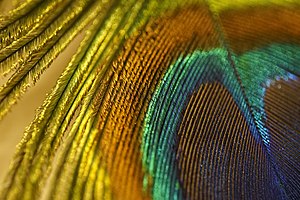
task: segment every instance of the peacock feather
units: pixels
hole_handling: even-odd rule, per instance
[[[16,103],[26,95],[28,89],[36,84],[60,54],[81,34],[82,39],[68,65],[61,65],[62,73],[37,110],[34,118],[26,128],[0,188],[0,199],[144,199],[300,199],[300,0],[72,0],[15,0],[9,3],[0,1],[2,8],[0,19],[0,70],[1,74],[0,101],[0,118],[4,120]],[[4,130],[0,130],[2,136],[6,134]]]

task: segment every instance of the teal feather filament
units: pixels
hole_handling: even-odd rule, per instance
[[[251,106],[253,109],[252,111],[260,129],[263,140],[267,147],[269,147],[269,140],[268,131],[263,123],[266,118],[264,110],[264,94],[269,82],[275,80],[278,78],[290,79],[289,78],[295,79],[293,74],[300,74],[298,67],[300,64],[300,58],[298,53],[296,53],[300,50],[298,46],[284,45],[276,44],[278,45],[272,45],[260,50],[256,51],[249,52],[237,58],[237,70],[240,76]]]

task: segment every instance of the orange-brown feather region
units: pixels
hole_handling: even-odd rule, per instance
[[[258,197],[264,199],[270,194],[271,177],[270,166],[263,148],[253,136],[245,118],[242,112],[227,89],[219,83],[215,82],[200,85],[200,89],[191,96],[186,109],[183,114],[183,119],[180,125],[178,134],[179,140],[177,154],[178,160],[179,176],[186,194],[187,199],[249,199]]]
[[[222,28],[224,32],[224,36],[232,50],[236,53],[240,54],[249,50],[273,43],[283,43],[300,44],[300,6],[290,7],[268,6],[260,7],[251,7],[238,10],[230,10],[222,12],[219,17]]]
[[[299,155],[300,139],[300,83],[299,78],[295,80],[291,79],[287,81],[282,79],[276,81],[266,90],[265,103],[265,109],[267,117],[266,123],[270,136],[270,150],[275,159],[275,162],[279,168],[283,182],[282,184],[285,189],[288,196],[292,199],[296,199],[300,195],[300,191],[296,188],[300,183],[300,173],[299,169],[300,157]]]
[[[98,90],[107,93],[103,98],[99,112],[98,130],[103,130],[100,143],[100,150],[103,154],[102,159],[106,166],[110,179],[113,183],[112,190],[116,199],[138,199],[150,197],[143,190],[143,180],[144,174],[142,166],[140,149],[141,141],[141,132],[143,124],[143,120],[151,97],[157,85],[162,78],[164,73],[168,68],[180,55],[189,53],[196,49],[202,49],[206,50],[220,46],[218,34],[215,29],[207,7],[193,7],[178,10],[174,13],[149,22],[135,37],[129,38],[119,56],[113,63],[113,69],[108,72],[111,77],[103,87]]]

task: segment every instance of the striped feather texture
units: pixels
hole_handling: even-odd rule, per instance
[[[0,18],[0,71],[3,84],[0,88],[0,118],[4,119],[13,106],[22,98],[29,88],[35,85],[56,59],[80,33],[83,37],[71,60],[63,69],[62,73],[27,127],[11,162],[10,168],[0,187],[0,199],[201,199],[300,199],[300,4],[298,0],[204,0],[114,0],[110,1],[92,0],[16,0],[7,7],[3,6]]]

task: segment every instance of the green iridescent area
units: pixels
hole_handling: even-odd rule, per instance
[[[182,198],[182,192],[179,186],[179,181],[177,178],[176,155],[172,151],[176,146],[177,129],[181,121],[181,113],[184,109],[189,98],[200,85],[205,83],[220,82],[236,97],[236,101],[243,111],[246,116],[250,119],[250,114],[247,110],[247,105],[243,98],[241,90],[233,68],[230,63],[227,51],[218,48],[207,52],[197,51],[187,57],[178,59],[169,69],[160,83],[150,103],[146,116],[142,143],[143,161],[144,165],[150,174],[145,176],[144,187],[148,187],[148,176],[153,177],[153,195],[154,199],[159,199],[166,196],[173,199]],[[253,121],[248,120],[254,134],[256,133]],[[173,197],[169,196],[174,193]]]
[[[147,170],[144,180],[144,188],[149,187],[149,179],[153,180],[152,192],[154,199],[160,199],[164,197],[175,199],[182,199],[183,195],[177,175],[176,154],[173,149],[179,148],[176,145],[177,131],[182,119],[181,113],[183,112],[191,94],[196,91],[199,86],[206,83],[218,82],[224,85],[232,95],[246,118],[252,133],[259,143],[263,142],[268,149],[269,138],[268,133],[263,120],[265,116],[263,99],[265,91],[271,81],[280,78],[289,79],[289,78],[295,79],[295,74],[299,74],[300,55],[295,56],[296,52],[300,52],[300,47],[277,44],[260,49],[247,52],[240,56],[229,56],[228,52],[224,49],[219,48],[208,51],[196,51],[185,58],[181,57],[170,67],[157,87],[149,105],[145,120],[142,144],[143,164]],[[245,101],[248,99],[249,104]],[[241,82],[236,78],[240,78]]]
[[[248,52],[241,56],[236,58],[236,67],[244,88],[247,97],[251,106],[251,110],[254,115],[255,120],[259,128],[263,140],[268,148],[270,140],[268,132],[263,122],[266,120],[266,115],[264,109],[264,102],[265,90],[269,87],[271,83],[277,79],[294,79],[296,78],[295,74],[300,74],[299,65],[300,67],[300,56],[298,52],[300,51],[300,47],[298,46],[278,44],[275,44],[261,49]]]

